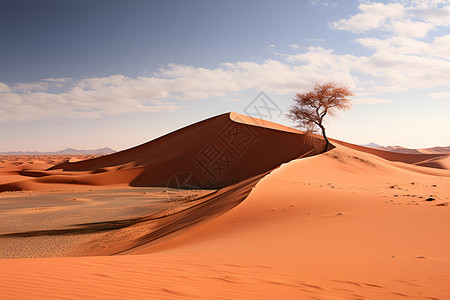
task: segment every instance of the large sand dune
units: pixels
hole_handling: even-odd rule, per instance
[[[447,154],[400,154],[362,147],[334,140],[335,148],[323,154],[310,156],[319,152],[303,142],[301,132],[235,114],[225,114],[190,126],[151,142],[119,153],[82,162],[60,164],[47,171],[49,175],[25,180],[33,187],[55,184],[55,178],[76,177],[75,183],[94,184],[96,180],[79,181],[82,176],[102,176],[128,171],[133,174],[122,175],[132,185],[162,185],[172,181],[173,172],[180,175],[173,185],[191,177],[197,181],[187,181],[188,186],[217,187],[222,188],[201,203],[163,219],[142,236],[142,223],[128,229],[128,235],[137,234],[132,247],[117,248],[114,256],[6,260],[0,261],[0,292],[5,299],[99,298],[118,299],[130,298],[143,299],[374,299],[450,299],[450,233],[449,218],[450,173]],[[194,158],[215,140],[230,157],[234,152],[220,138],[222,130],[230,126],[242,130],[251,130],[258,137],[213,183]],[[54,177],[46,183],[37,180]]]
[[[47,170],[33,170],[33,166],[22,166],[18,169],[8,169],[9,174],[21,175],[16,181],[0,184],[0,191],[44,189],[55,188],[55,185],[73,184],[84,185],[103,185],[126,184],[133,186],[161,186],[193,188],[221,188],[267,171],[283,163],[301,156],[308,156],[319,153],[314,146],[305,142],[304,137],[293,131],[287,131],[284,127],[266,121],[260,127],[256,122],[251,124],[252,119],[235,113],[227,113],[191,125],[139,146],[112,154],[81,161],[66,161],[51,167]]]

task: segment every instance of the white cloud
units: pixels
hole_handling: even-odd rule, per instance
[[[0,109],[0,120],[4,121],[19,120],[28,120],[50,118],[95,118],[107,115],[114,115],[135,112],[151,112],[173,110],[182,106],[173,102],[174,100],[189,101],[214,97],[228,98],[236,101],[240,91],[254,89],[281,94],[291,94],[310,87],[314,82],[329,80],[337,78],[346,83],[353,83],[354,78],[349,75],[344,63],[339,67],[332,66],[330,57],[327,64],[322,64],[329,52],[320,48],[310,48],[309,52],[296,56],[297,61],[302,61],[302,64],[285,62],[278,60],[270,59],[261,63],[251,62],[244,62],[224,63],[213,69],[202,68],[172,64],[155,72],[152,76],[134,78],[121,75],[114,75],[107,77],[84,79],[73,83],[62,92],[52,93],[36,89],[35,84],[17,83],[13,91],[0,94],[0,101],[3,105]],[[330,70],[330,66],[335,69]]]
[[[380,53],[389,52],[390,54],[401,55],[411,55],[430,58],[450,60],[450,34],[433,38],[431,42],[425,42],[415,39],[407,37],[391,37],[383,39],[371,38],[364,38],[356,39],[356,41],[362,45],[375,50],[375,53]]]
[[[70,78],[66,77],[56,78],[52,78],[51,77],[43,79],[43,81],[54,82],[59,82],[61,83],[66,82],[70,80]]]
[[[240,94],[232,94],[228,96],[224,99],[227,101],[232,102],[239,102],[245,100],[249,100],[247,99],[242,95]]]
[[[0,111],[0,121],[7,121],[20,120],[18,121],[47,119],[88,118],[96,118],[107,115],[115,115],[133,112],[144,112],[171,111],[178,107],[170,102],[165,103],[159,100],[138,101],[139,100],[95,92],[82,92],[78,93],[72,90],[71,93],[55,94],[51,94],[43,92],[30,93],[24,94],[10,93],[0,96],[2,107]]]
[[[269,59],[260,63],[247,61],[224,63],[213,69],[171,64],[148,76],[142,76],[135,78],[119,75],[74,81],[63,92],[52,93],[37,89],[40,84],[13,84],[13,91],[5,89],[5,85],[0,85],[4,92],[0,96],[0,120],[27,120],[49,118],[91,118],[135,112],[152,112],[173,110],[182,106],[172,101],[190,101],[215,97],[237,100],[239,92],[252,89],[286,95],[309,89],[313,83],[331,80],[337,80],[351,87],[360,97],[355,100],[356,104],[371,104],[388,102],[381,93],[401,91],[410,88],[427,88],[450,84],[450,61],[440,58],[436,55],[422,56],[418,53],[426,52],[430,45],[420,43],[416,54],[405,53],[401,46],[386,49],[386,45],[401,44],[400,41],[386,41],[374,39],[363,39],[359,42],[375,49],[375,53],[370,56],[358,56],[347,54],[336,54],[333,50],[320,47],[310,47],[305,51],[292,55],[279,53],[281,60]],[[446,44],[447,37],[442,37],[436,44]],[[407,42],[414,43],[414,40],[406,39]]]
[[[436,8],[441,5],[450,4],[450,0],[400,0],[399,2],[405,5],[407,5],[416,8],[422,8],[427,9]]]
[[[290,47],[294,49],[298,49],[300,47],[295,43],[291,44],[290,43]]]
[[[449,1],[399,1],[387,4],[376,2],[364,2],[359,5],[359,9],[361,12],[347,19],[342,19],[331,24],[331,27],[335,29],[344,30],[360,33],[376,29],[393,33],[399,36],[407,36],[419,38],[424,37],[431,31],[440,26],[450,26],[450,8]]]
[[[337,3],[334,1],[316,0],[310,0],[309,2],[309,6],[317,6],[321,5],[327,7],[337,7]]]
[[[354,32],[362,32],[374,29],[382,28],[386,23],[393,19],[397,19],[403,17],[405,13],[404,6],[398,3],[388,3],[390,4],[376,3],[369,2],[367,3],[361,3],[359,8],[362,12],[353,16],[348,19],[344,19],[332,23],[332,27],[335,29],[346,30]]]
[[[432,88],[443,85],[450,85],[450,78],[445,74],[450,74],[450,62],[443,59],[433,58],[429,58],[421,56],[398,54],[392,53],[388,51],[381,51],[367,58],[359,58],[354,65],[355,70],[377,78],[379,85],[374,88],[380,91],[400,91],[415,88]]]
[[[337,2],[329,1],[324,1],[323,4],[325,6],[333,7],[337,7]]]
[[[0,82],[0,93],[5,92],[9,92],[10,90],[9,86],[6,84],[2,82]]]
[[[411,16],[429,22],[435,26],[450,26],[450,6],[439,7],[435,6],[436,7],[419,8],[410,10]],[[447,2],[448,5],[450,2]]]
[[[25,83],[18,83],[12,84],[10,85],[10,89],[16,92],[30,92],[43,91],[47,90],[52,87],[61,87],[67,82],[71,79],[69,78],[46,78],[39,82]]]
[[[450,98],[450,92],[436,92],[428,94],[429,97],[435,98],[437,99]]]
[[[108,115],[115,115],[133,112],[147,112],[170,111],[180,107],[169,101],[162,101],[158,99],[167,95],[154,87],[160,79],[154,78],[131,78],[120,75],[111,77],[84,79],[80,81],[62,93],[52,93],[41,91],[18,91],[0,94],[0,101],[3,105],[0,109],[0,121],[25,120],[81,118],[96,118]],[[26,86],[26,84],[17,84],[14,86]]]
[[[413,88],[431,88],[444,85],[450,85],[450,36],[446,30],[440,30],[442,26],[450,26],[450,6],[446,6],[450,1],[411,1],[399,1],[387,4],[376,2],[362,2],[359,7],[360,13],[333,23],[331,28],[355,32],[360,35],[375,29],[386,32],[380,37],[359,37],[355,41],[375,51],[372,55],[364,57],[358,57],[353,60],[351,69],[355,72],[359,72],[376,80],[373,89],[376,93],[395,92]],[[421,39],[432,32],[434,35],[427,42]]]
[[[47,90],[49,86],[49,84],[44,82],[41,82],[37,83],[19,83],[12,85],[12,89],[16,91],[26,91],[24,92],[30,91]]]
[[[392,31],[397,33],[397,35],[401,36],[405,36],[417,38],[422,38],[426,36],[428,32],[434,28],[433,24],[417,21],[406,20],[402,20],[400,21],[393,21],[391,25],[391,29]]]
[[[312,38],[310,39],[306,39],[307,41],[312,42],[325,42],[325,40],[321,38]]]
[[[447,60],[450,60],[450,34],[444,36],[436,37],[433,42],[430,46],[430,52],[434,54],[434,56],[439,56]]]

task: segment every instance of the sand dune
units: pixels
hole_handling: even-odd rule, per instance
[[[30,172],[33,166],[27,166],[27,173],[21,172],[21,180],[0,184],[0,191],[31,189],[48,189],[60,184],[97,185],[128,184],[132,186],[158,186],[183,187],[221,188],[267,171],[283,163],[301,156],[308,156],[318,153],[313,145],[305,144],[303,136],[272,123],[264,127],[236,121],[244,117],[235,113],[231,115],[227,113],[191,125],[139,146],[113,154],[75,162],[66,161],[51,167],[46,171]]]
[[[450,153],[450,146],[445,147],[441,147],[437,146],[439,147],[426,148],[420,149],[418,150],[425,154],[428,153]]]
[[[373,154],[387,160],[392,161],[404,162],[410,164],[412,164],[434,168],[446,169],[450,169],[449,159],[450,155],[449,153],[405,153],[388,151],[361,146],[333,139],[331,139],[333,142],[349,147],[349,148]]]
[[[437,147],[425,148],[415,149],[407,148],[400,146],[376,146],[378,147],[373,147],[382,150],[393,152],[408,154],[449,154],[450,152],[450,146],[444,147]]]
[[[93,178],[128,171],[132,174],[124,174],[130,185],[161,184],[171,180],[170,171],[195,175],[196,182],[187,180],[187,184],[221,187],[219,191],[201,203],[163,219],[153,227],[143,231],[141,223],[127,229],[133,243],[122,248],[120,233],[116,238],[116,249],[107,243],[106,255],[112,250],[121,255],[29,260],[25,259],[0,261],[0,290],[4,299],[98,298],[121,299],[125,298],[144,299],[219,299],[446,299],[450,298],[450,242],[446,237],[450,235],[449,218],[450,173],[447,154],[402,154],[373,149],[333,140],[336,148],[319,156],[313,147],[303,143],[301,132],[278,125],[232,114],[225,114],[190,126],[143,145],[108,156],[75,163],[63,163],[44,172],[61,172],[26,180],[35,184],[54,184],[56,176],[69,177],[76,172],[83,174],[73,182],[79,184],[82,177],[89,178],[84,183],[94,182]],[[228,127],[257,134],[258,140],[252,142],[230,167],[212,182],[192,160],[215,140],[230,157],[234,152],[221,139],[221,129]],[[177,179],[191,178],[185,175]],[[47,178],[50,182],[38,182]]]

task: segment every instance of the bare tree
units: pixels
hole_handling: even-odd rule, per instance
[[[336,82],[328,82],[323,84],[315,84],[312,91],[298,94],[294,98],[294,104],[292,104],[286,117],[293,121],[298,128],[305,129],[307,134],[317,132],[319,128],[320,128],[326,143],[324,152],[328,150],[330,143],[325,132],[324,121],[324,117],[328,115],[335,115],[335,110],[348,110],[351,106],[349,97],[354,95],[348,87]]]

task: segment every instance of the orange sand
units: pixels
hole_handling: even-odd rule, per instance
[[[0,260],[0,293],[4,299],[58,299],[62,298],[135,299],[403,299],[450,299],[450,210],[450,172],[448,166],[449,154],[400,154],[367,148],[333,140],[335,148],[327,153],[290,161],[290,147],[300,147],[299,155],[311,153],[309,148],[300,143],[294,145],[291,136],[301,138],[301,134],[266,123],[261,144],[246,152],[246,158],[256,157],[250,164],[245,159],[215,184],[224,186],[237,182],[223,191],[223,201],[239,201],[230,211],[219,205],[195,206],[159,228],[166,228],[168,234],[114,256]],[[131,168],[156,169],[149,158],[137,155],[124,155],[120,153],[76,164],[63,164],[60,176],[70,177],[62,172],[92,172],[88,165],[105,168],[131,163],[120,156],[142,160]],[[59,186],[53,181],[36,183],[36,179],[28,179],[30,186]],[[243,169],[247,178],[272,169],[276,168],[258,182],[258,176],[243,182]],[[206,208],[212,217],[197,223],[193,222]],[[281,149],[289,154],[281,157],[274,141],[285,142]],[[182,139],[190,134],[188,127],[175,132]],[[204,121],[211,128],[224,115]],[[171,233],[168,227],[184,223],[182,230]],[[243,127],[253,120],[242,117],[239,121]],[[173,152],[178,155],[179,148],[197,150],[181,144]],[[171,164],[165,160],[159,164],[167,170]],[[186,157],[180,157],[180,164],[187,168]],[[115,169],[98,174],[112,174],[121,170]],[[155,178],[147,174],[141,182]],[[177,143],[167,135],[168,143]],[[207,180],[198,175],[200,184]],[[163,158],[172,159],[168,153]],[[241,202],[249,190],[249,196]],[[259,157],[258,151],[266,153]],[[436,200],[426,201],[430,196]]]

